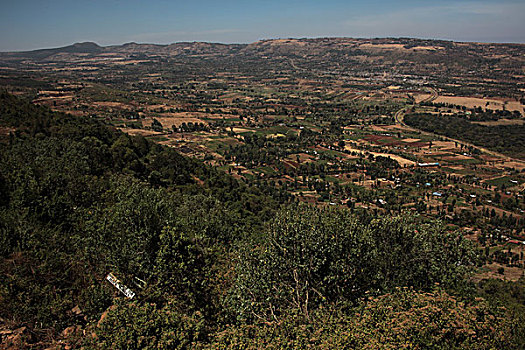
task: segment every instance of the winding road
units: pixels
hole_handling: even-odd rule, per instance
[[[418,105],[422,102],[431,102],[437,99],[439,96],[438,92],[433,88],[425,88],[432,94],[418,103],[411,106],[406,106],[397,111],[394,115],[395,122],[406,129],[421,132],[422,134],[440,137],[448,141],[457,142],[458,144],[462,144],[466,146],[475,148],[483,153],[500,158],[506,161],[512,161],[525,164],[523,161],[505,155],[465,141],[461,140],[454,139],[446,136],[425,131],[411,127],[404,123],[404,117],[407,111],[408,110]]]

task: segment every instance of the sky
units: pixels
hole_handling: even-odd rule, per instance
[[[256,0],[250,1],[230,0],[50,0],[0,0],[0,51],[16,51],[65,46],[77,42],[92,41],[104,46],[130,42],[163,44],[185,41],[200,41],[230,43],[249,43],[264,39],[281,38],[336,37],[370,38],[379,37],[413,37],[464,41],[525,43],[525,0],[485,0],[481,1],[447,0],[399,0],[395,1],[377,0],[360,1],[354,0],[280,0]]]

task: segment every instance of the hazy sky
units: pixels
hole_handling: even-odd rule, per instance
[[[410,37],[447,39],[461,41],[506,42],[525,42],[525,0],[488,0],[484,1],[442,0],[399,0],[395,1],[377,0],[359,1],[355,0],[251,1],[229,0],[191,0],[187,1],[139,0],[0,0],[0,51],[25,50],[69,45],[75,42],[94,41],[102,45],[119,44],[127,42],[168,43],[183,41],[205,41],[229,43],[244,43],[271,38],[342,36],[347,37]]]

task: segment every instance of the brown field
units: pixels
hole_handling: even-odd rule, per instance
[[[34,103],[38,103],[50,101],[65,100],[72,100],[74,96],[72,95],[64,95],[62,96],[41,97],[33,101]]]
[[[408,138],[400,140],[407,143],[409,143],[417,142],[421,141],[421,139],[411,138]]]
[[[460,149],[456,147],[455,142],[451,141],[433,141],[432,144],[432,148],[436,147],[443,151],[457,151]]]
[[[429,94],[412,94],[412,95],[414,98],[416,103],[419,103],[424,100],[428,99],[431,95]]]
[[[402,166],[406,165],[407,166],[412,166],[416,164],[415,162],[402,157],[401,156],[392,154],[375,152],[367,152],[377,156],[389,157],[394,160],[395,160]],[[345,146],[345,149],[351,152],[361,153],[365,153],[364,151],[350,147],[351,146]]]
[[[314,158],[310,155],[305,153],[298,153],[300,154],[296,154],[288,156],[287,159],[297,161],[297,156],[299,156],[299,163],[305,163],[312,162]]]
[[[413,50],[423,50],[430,51],[439,50],[443,50],[444,48],[440,46],[417,46],[410,48]]]
[[[255,132],[255,130],[247,129],[246,128],[234,127],[233,130],[235,133]]]
[[[486,264],[482,269],[486,271],[481,271],[473,277],[473,281],[479,281],[483,279],[489,278],[493,278],[505,280],[516,281],[523,276],[524,272],[523,268],[515,267],[508,267],[504,265],[497,263],[490,264]],[[497,272],[500,267],[504,267],[504,275],[500,274]]]
[[[119,128],[119,130],[134,136],[138,135],[145,136],[151,136],[164,134],[162,133],[150,130],[139,129],[125,128]]]
[[[383,132],[387,132],[388,130],[381,126],[375,125],[371,125],[370,128],[371,130],[376,131]]]
[[[504,105],[507,110],[512,111],[516,110],[520,111],[523,116],[524,112],[523,108],[525,107],[517,101],[509,100],[505,101],[493,99],[486,99],[473,97],[451,96],[440,96],[433,102],[438,103],[447,103],[464,106],[468,108],[481,107],[484,109],[502,110]],[[490,103],[487,105],[485,104]]]
[[[508,168],[514,168],[520,171],[523,171],[525,168],[525,162],[521,161],[513,160],[507,160],[502,163],[498,163],[494,166],[497,168],[503,168],[501,169]]]
[[[62,91],[48,90],[41,90],[37,93],[40,95],[58,96],[60,96],[64,94]]]
[[[443,157],[443,160],[451,161],[460,160],[470,160],[475,158],[469,156],[461,155],[457,154],[459,155],[449,156],[447,156]]]
[[[462,170],[464,170],[464,166],[458,165],[447,165],[447,167],[453,170],[457,170],[458,172]]]
[[[133,107],[127,104],[122,103],[118,102],[93,102],[92,104],[98,107],[107,107],[123,109],[129,109],[133,108]]]
[[[496,162],[497,161],[501,161],[501,158],[496,157],[484,154],[479,157],[488,162],[492,162],[492,161]]]
[[[114,59],[112,63],[118,65],[127,65],[143,63],[148,62],[150,61],[144,60],[123,60],[119,61]]]
[[[150,111],[159,110],[157,109],[162,109],[162,110],[167,108],[171,108],[173,106],[169,106],[164,104],[159,104],[155,105],[146,105],[145,108],[146,110]]]

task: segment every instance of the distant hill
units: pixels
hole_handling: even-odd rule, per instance
[[[432,66],[443,64],[453,67],[483,68],[486,64],[493,68],[499,64],[506,67],[510,64],[515,67],[518,59],[523,67],[525,44],[498,44],[466,43],[438,40],[430,40],[406,38],[387,38],[365,39],[341,38],[317,38],[315,39],[279,39],[263,40],[248,44],[229,44],[198,42],[180,42],[167,45],[130,43],[104,47],[92,42],[78,43],[63,47],[21,52],[0,53],[0,64],[4,61],[15,63],[19,60],[54,61],[66,62],[70,60],[77,62],[79,57],[97,58],[101,54],[109,54],[125,59],[138,54],[144,59],[195,58],[215,58],[222,57],[231,60],[247,62],[255,60],[257,65],[271,63],[272,67],[286,59],[286,66],[290,66],[289,60],[293,59],[296,67],[314,66],[316,68],[333,70],[339,67],[352,66],[359,64],[376,65],[380,63],[385,65],[407,66],[407,61]]]
[[[419,55],[432,53],[438,56],[454,51],[459,52],[468,52],[472,55],[484,51],[488,53],[500,50],[512,50],[506,54],[512,55],[512,51],[525,49],[525,44],[494,44],[455,42],[450,41],[406,38],[378,38],[370,39],[336,38],[292,39],[271,39],[258,41],[250,44],[229,44],[202,42],[180,42],[168,44],[137,43],[133,42],[117,45],[102,47],[93,42],[76,43],[65,47],[42,49],[30,51],[12,52],[5,52],[0,54],[15,57],[21,57],[37,59],[41,59],[58,54],[87,54],[139,52],[146,54],[168,56],[188,54],[225,53],[233,54],[239,52],[245,55],[259,56],[268,54],[277,55],[286,55],[305,56],[322,53],[358,55],[364,53],[387,53],[399,55]]]
[[[77,43],[67,46],[58,48],[42,49],[30,51],[22,52],[18,52],[8,53],[13,57],[21,57],[33,59],[37,60],[41,60],[57,54],[65,53],[74,54],[96,54],[100,53],[105,50],[96,43],[92,42],[85,42],[81,43]]]

